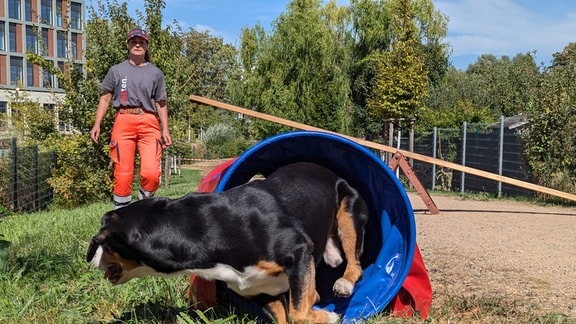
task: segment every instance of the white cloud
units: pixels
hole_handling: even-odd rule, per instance
[[[454,57],[467,56],[477,56],[483,54],[506,55],[512,58],[515,54],[536,51],[537,63],[541,61],[548,64],[553,53],[562,51],[565,46],[576,40],[575,36],[572,31],[576,30],[576,3],[572,0],[541,1],[537,0],[441,0],[435,2],[435,7],[449,18],[447,41],[451,44]]]

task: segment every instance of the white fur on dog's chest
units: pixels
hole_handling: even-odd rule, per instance
[[[198,269],[188,270],[192,273],[205,279],[212,280],[217,280],[224,281],[230,289],[242,296],[248,297],[257,295],[263,293],[273,296],[279,295],[284,292],[288,291],[289,287],[287,275],[283,272],[274,276],[269,275],[259,267],[255,266],[246,267],[243,272],[239,271],[231,266],[223,264],[217,264],[215,267],[207,269]]]

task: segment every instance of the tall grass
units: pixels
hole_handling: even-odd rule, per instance
[[[256,323],[249,318],[229,310],[189,313],[187,297],[188,277],[173,279],[141,278],[119,286],[112,285],[103,279],[102,272],[92,269],[84,259],[90,238],[98,231],[101,216],[112,207],[112,203],[98,203],[81,208],[70,210],[56,210],[24,215],[13,215],[2,219],[0,231],[12,245],[9,249],[8,268],[0,273],[0,323]],[[534,316],[517,312],[514,305],[503,300],[487,297],[440,296],[439,303],[433,305],[428,323],[462,322],[533,323],[570,323],[569,319],[559,315]],[[159,196],[178,197],[196,188],[201,177],[196,171],[182,170],[182,177],[171,177],[170,188],[163,188],[157,192]],[[366,323],[396,323],[400,322],[423,323],[418,317],[403,319],[394,318],[384,312]]]

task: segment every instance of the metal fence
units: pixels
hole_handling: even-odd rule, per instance
[[[49,205],[53,197],[52,188],[48,185],[47,180],[51,175],[51,171],[56,165],[56,157],[55,152],[39,152],[38,146],[17,147],[17,140],[13,138],[10,144],[0,147],[0,216],[7,212],[32,212],[44,209]]]
[[[452,162],[473,168],[524,181],[531,182],[529,169],[523,157],[522,146],[518,128],[512,128],[506,125],[502,119],[500,123],[489,125],[469,125],[465,122],[461,129],[444,129],[436,128],[430,132],[414,134],[414,152]],[[425,187],[436,190],[491,193],[499,196],[503,195],[516,196],[533,196],[534,192],[529,190],[480,177],[414,160],[412,164],[416,174]],[[400,141],[400,149],[409,150],[409,137],[402,137]]]
[[[529,170],[523,158],[521,141],[517,129],[507,127],[503,121],[495,125],[469,125],[464,123],[461,129],[444,129],[436,128],[429,132],[413,134],[414,142],[410,143],[411,136],[402,133],[394,139],[394,146],[407,151],[412,147],[414,152],[512,178],[530,182]],[[53,199],[53,191],[46,181],[51,175],[51,171],[56,165],[56,152],[40,153],[37,146],[17,147],[15,138],[11,143],[0,147],[0,216],[6,212],[32,212],[46,208]],[[534,196],[533,191],[457,171],[435,166],[415,159],[412,163],[413,170],[426,188],[437,190],[492,193],[499,196],[503,194],[514,196]],[[164,168],[164,181],[167,186],[169,175],[178,171],[179,159],[167,156]]]

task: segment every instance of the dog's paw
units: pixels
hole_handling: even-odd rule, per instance
[[[335,268],[341,264],[344,261],[341,254],[339,249],[336,245],[336,244],[332,238],[327,239],[327,243],[323,254],[323,258],[326,264],[327,264],[333,268]]]
[[[338,323],[340,321],[340,317],[337,313],[331,312],[329,312],[329,323]]]
[[[349,297],[352,293],[354,286],[352,283],[347,280],[343,278],[340,278],[334,283],[333,288],[333,292],[336,296],[341,297]]]
[[[328,311],[323,309],[312,309],[308,314],[303,313],[299,314],[305,316],[295,316],[292,323],[297,324],[320,323],[337,323],[340,321],[340,317],[337,313]]]

